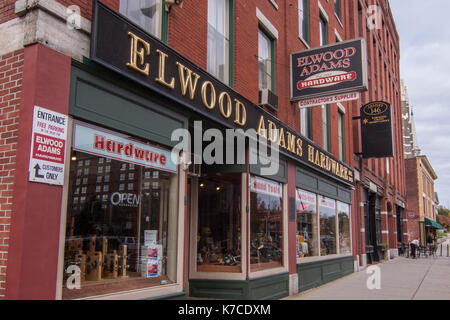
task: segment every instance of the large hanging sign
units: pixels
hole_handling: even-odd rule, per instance
[[[298,133],[275,117],[257,106],[247,99],[163,43],[98,1],[94,1],[91,44],[91,60],[122,75],[161,95],[166,97],[227,128],[247,130],[254,130],[261,141],[270,145],[277,144],[280,153],[348,186],[354,186],[354,172],[352,168]]]
[[[75,122],[73,128],[73,150],[126,162],[140,165],[170,172],[176,172],[176,165],[172,160],[170,151],[165,150],[141,143],[122,135],[97,127],[78,122]]]
[[[366,67],[367,61],[365,40],[362,38],[354,40],[346,41],[309,50],[307,50],[291,54],[290,60],[291,66],[291,100],[305,100],[307,99],[363,91],[367,90],[368,84]]]
[[[65,154],[67,134],[67,124],[68,116],[50,110],[35,106],[34,109],[32,138],[29,168],[29,181],[54,185],[64,185]]]
[[[392,124],[391,107],[389,103],[380,101],[372,102],[363,106],[360,111],[361,117],[361,125],[362,147],[363,158],[376,158],[393,157],[393,141]]]

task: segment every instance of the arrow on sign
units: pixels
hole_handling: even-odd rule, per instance
[[[39,174],[39,170],[41,169],[39,165],[40,164],[36,164],[34,167],[35,171],[35,177],[38,178],[44,178],[44,176]]]

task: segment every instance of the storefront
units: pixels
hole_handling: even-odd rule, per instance
[[[92,25],[91,56],[80,63],[39,45],[27,50],[40,57],[39,74],[48,76],[47,66],[56,61],[65,66],[48,88],[60,88],[58,81],[67,81],[67,91],[57,96],[59,110],[52,105],[51,92],[44,94],[47,100],[29,99],[30,104],[56,109],[67,117],[68,132],[63,164],[65,171],[63,183],[57,186],[30,182],[23,176],[25,196],[39,189],[42,196],[52,192],[58,200],[33,212],[33,203],[25,201],[22,209],[24,218],[17,230],[33,230],[26,238],[17,231],[14,246],[25,246],[32,236],[39,237],[39,245],[29,246],[27,250],[38,248],[40,257],[45,249],[49,258],[38,263],[36,269],[45,275],[47,286],[38,293],[40,297],[62,299],[179,299],[193,297],[239,299],[275,299],[288,296],[293,286],[303,289],[338,278],[353,271],[350,214],[351,194],[354,183],[353,169],[337,159],[182,56],[97,1]],[[211,130],[223,137],[227,129],[251,130],[255,135],[246,138],[243,145],[235,145],[233,159],[243,155],[243,161],[198,164],[193,160],[209,150],[211,139],[205,139]],[[24,282],[11,271],[11,291],[25,292],[33,297],[38,295],[30,291],[41,283],[33,277]],[[183,128],[195,138],[190,142],[191,152],[185,152],[171,134]],[[260,148],[271,146],[270,154],[255,158],[253,143],[262,141]],[[276,165],[276,171],[268,174],[264,171],[267,160]],[[21,266],[20,253],[11,258],[11,266]],[[195,137],[199,132],[203,140],[197,149]],[[215,141],[227,150],[225,141],[217,137]],[[27,162],[30,155],[21,155],[21,163]],[[280,151],[275,159],[271,158],[275,149]],[[26,267],[22,273],[35,274]],[[198,132],[198,121],[203,121]]]
[[[352,191],[346,187],[302,168],[296,168],[296,256],[299,279],[299,291],[304,291],[337,279],[353,272],[354,268],[351,239],[351,216],[350,210],[352,199]]]

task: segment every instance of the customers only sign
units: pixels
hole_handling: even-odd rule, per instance
[[[359,39],[351,40],[291,54],[291,100],[303,100],[320,97],[327,97],[345,93],[353,93],[367,90],[367,74],[366,69],[367,61],[365,40],[361,38]]]
[[[34,108],[32,137],[29,170],[29,181],[44,183],[55,185],[64,185],[64,176],[65,154],[67,134],[67,126],[68,116],[36,106]]]

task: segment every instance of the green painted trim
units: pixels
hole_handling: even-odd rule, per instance
[[[162,0],[162,9],[161,35],[161,41],[166,44],[168,44],[168,13],[165,9],[165,0]]]
[[[320,286],[348,275],[354,272],[354,264],[353,256],[343,257],[334,259],[297,264],[298,282],[299,293],[300,292],[308,290],[312,288]]]
[[[273,93],[276,94],[276,68],[275,64],[276,60],[276,50],[275,45],[276,47],[275,41],[276,40],[271,38],[271,73],[272,85],[271,83]]]
[[[240,280],[224,280],[202,279],[189,279],[190,297],[221,299],[244,300],[271,300],[278,299],[289,296],[289,272],[254,279]]]
[[[342,157],[341,161],[345,162],[346,161],[345,136],[345,116],[342,112],[338,111],[339,121],[341,121],[341,134],[342,152]]]
[[[304,2],[304,10],[306,14],[305,13],[304,22],[304,26],[306,35],[306,39],[304,39],[308,45],[310,42],[310,34],[309,11],[309,0],[303,0]]]
[[[341,19],[341,0],[336,0],[335,12],[337,16],[339,19],[340,21]]]
[[[156,297],[148,298],[141,299],[144,300],[187,300],[187,296],[185,292],[179,292],[181,293],[177,293],[160,296]]]
[[[235,7],[234,4],[234,0],[229,0],[229,83],[229,87],[234,88],[234,16],[235,12],[234,11]]]

